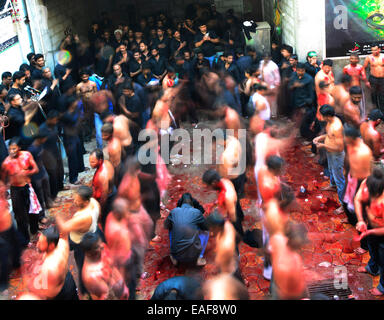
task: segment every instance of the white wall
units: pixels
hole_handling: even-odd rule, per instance
[[[325,53],[324,43],[325,41],[325,0],[281,0],[282,18],[282,39],[283,43],[290,45],[294,48],[296,54],[298,54],[300,60],[304,61],[308,52],[313,50],[317,51],[320,57],[323,58]],[[273,0],[264,0],[264,11],[265,19],[272,24],[274,16]]]

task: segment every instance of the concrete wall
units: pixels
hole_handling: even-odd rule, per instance
[[[312,50],[317,51],[320,57],[323,58],[325,53],[324,42],[325,44],[325,0],[281,0],[282,18],[282,39],[283,43],[291,45],[295,49],[295,53],[298,54],[300,60],[305,60],[307,53]],[[273,24],[274,14],[274,1],[270,0],[264,0],[264,12],[265,20],[272,24]]]
[[[96,13],[96,8],[90,1],[70,0],[50,0],[46,1],[40,0],[29,0],[27,3],[28,15],[29,13],[32,36],[34,40],[35,52],[44,54],[48,66],[52,68],[56,64],[55,55],[61,42],[64,38],[64,30],[70,25],[74,32],[78,33],[82,41],[87,41],[87,32],[90,24]]]
[[[229,9],[233,9],[238,17],[242,17],[244,13],[244,7],[243,0],[216,0],[214,1],[218,12],[224,13]]]

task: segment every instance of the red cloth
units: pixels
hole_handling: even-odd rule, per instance
[[[356,191],[358,184],[358,179],[354,178],[353,179],[349,173],[348,176],[348,181],[346,190],[343,201],[347,204],[349,210],[354,211],[354,199],[356,192]]]

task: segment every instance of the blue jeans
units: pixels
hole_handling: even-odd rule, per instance
[[[368,246],[370,257],[370,259],[366,267],[367,272],[374,276],[380,275],[380,280],[379,284],[377,288],[380,292],[384,293],[384,238],[382,235],[381,237],[372,235],[367,237]]]
[[[209,232],[205,231],[200,231],[199,233],[200,243],[201,241],[202,250],[199,257],[202,259],[207,246],[209,238]],[[172,231],[169,231],[169,235],[170,245],[172,242]]]
[[[101,121],[100,116],[98,113],[94,113],[94,122],[96,135],[96,139],[97,147],[98,149],[102,149],[103,144],[101,128],[102,128],[103,124],[102,119]]]
[[[345,180],[343,171],[344,165],[345,152],[344,151],[340,152],[332,152],[332,153],[327,151],[327,155],[328,167],[330,174],[330,182],[331,186],[336,186],[339,199],[341,206],[343,203],[343,197],[345,185]]]

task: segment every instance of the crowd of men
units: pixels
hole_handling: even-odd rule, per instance
[[[0,90],[1,133],[0,144],[1,180],[0,217],[0,291],[7,292],[11,271],[20,267],[22,250],[36,244],[43,257],[34,271],[23,274],[28,288],[18,299],[135,299],[137,284],[143,273],[144,256],[151,242],[161,242],[159,223],[161,202],[171,178],[156,143],[150,147],[158,155],[156,164],[140,164],[136,156],[144,142],[139,140],[140,129],[152,129],[159,137],[168,136],[185,121],[194,124],[206,119],[215,120],[218,128],[234,130],[234,136],[224,136],[222,161],[202,175],[203,182],[218,193],[217,209],[206,211],[190,193],[184,194],[165,220],[164,227],[169,230],[171,260],[173,264],[182,263],[203,266],[207,263],[204,254],[210,234],[216,237],[215,262],[220,275],[205,282],[189,275],[169,279],[158,286],[152,299],[248,299],[249,295],[240,269],[239,243],[243,241],[253,247],[262,248],[264,255],[264,278],[270,281],[272,299],[315,299],[308,294],[300,248],[309,240],[304,225],[293,223],[289,218],[290,206],[294,201],[294,191],[281,179],[285,162],[281,156],[295,138],[312,147],[313,155],[324,168],[323,173],[331,183],[323,192],[337,192],[340,206],[334,213],[346,215],[349,223],[355,225],[361,246],[355,253],[363,254],[369,250],[370,262],[357,271],[380,276],[380,285],[370,291],[374,295],[384,295],[384,225],[383,221],[384,185],[381,140],[377,127],[384,118],[382,82],[384,78],[383,56],[378,45],[372,44],[372,52],[361,66],[358,54],[352,54],[339,82],[335,82],[332,59],[320,61],[315,51],[309,52],[306,63],[299,62],[291,46],[274,42],[270,52],[260,53],[257,48],[247,47],[243,26],[231,10],[222,15],[212,5],[206,18],[187,16],[185,20],[170,19],[164,14],[140,19],[138,25],[116,24],[104,13],[100,21],[93,22],[85,40],[70,31],[60,45],[60,58],[52,73],[43,55],[31,53],[16,73],[3,72]],[[233,169],[243,155],[247,160],[247,169],[253,168],[257,185],[259,210],[263,220],[262,230],[244,231],[242,224],[244,217],[240,201],[244,196],[246,173],[233,174]],[[75,187],[73,202],[77,210],[69,220],[57,213],[52,226],[46,210],[59,205],[58,192]],[[90,186],[84,186],[78,175],[89,169],[84,166],[85,142],[96,139],[97,148],[89,153],[89,165],[96,170]],[[73,250],[79,276],[77,286],[68,267],[69,250]],[[373,110],[366,111],[363,84],[372,94]],[[240,129],[247,129],[247,149],[243,149],[240,143]],[[276,121],[283,117],[291,119],[289,129]],[[63,160],[66,156],[69,176],[65,179]],[[47,279],[46,286],[36,286],[36,279]]]

